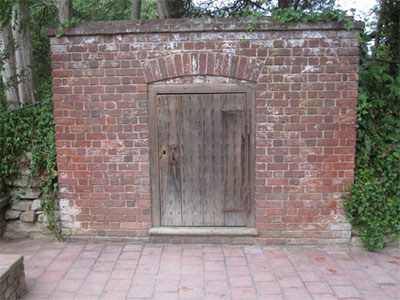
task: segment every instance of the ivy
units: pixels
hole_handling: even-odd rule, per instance
[[[21,163],[23,162],[27,152],[30,152],[28,164],[30,164],[31,176],[39,181],[43,192],[42,207],[48,223],[48,228],[57,238],[61,239],[60,228],[60,223],[54,213],[54,209],[58,187],[57,180],[56,155],[56,150],[54,134],[54,127],[53,106],[51,101],[44,101],[35,105],[14,111],[6,111],[0,114],[0,196],[8,194],[12,186],[12,182],[18,175]]]
[[[356,157],[355,180],[350,190],[350,195],[344,198],[347,216],[352,224],[359,229],[361,240],[364,246],[371,251],[383,248],[388,238],[396,239],[399,235],[400,229],[400,125],[400,75],[393,74],[390,70],[392,64],[388,62],[384,63],[377,61],[364,60],[360,70],[359,102],[357,114],[357,126],[358,132],[356,150]]]
[[[281,24],[288,25],[293,22],[319,22],[323,21],[327,22],[332,21],[343,22],[346,29],[350,30],[353,24],[352,18],[347,15],[347,11],[342,10],[331,7],[327,7],[320,11],[314,11],[296,10],[289,8],[272,8],[271,13],[273,19],[280,22]]]

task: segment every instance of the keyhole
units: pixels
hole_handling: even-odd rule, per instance
[[[163,151],[163,155],[166,155],[166,151],[164,149]]]

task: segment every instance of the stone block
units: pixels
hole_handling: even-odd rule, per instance
[[[32,203],[31,210],[34,211],[40,211],[42,210],[41,201],[43,200],[39,199],[35,199]]]
[[[12,182],[14,186],[19,187],[40,187],[40,185],[37,181],[33,179],[28,176],[20,176],[20,177],[16,179]]]
[[[12,209],[8,210],[7,211],[5,215],[5,219],[8,220],[14,220],[18,219],[21,214],[21,211],[17,210],[10,210]]]
[[[350,246],[355,247],[362,247],[362,244],[361,239],[362,238],[358,237],[353,236],[352,238],[351,236],[350,243],[349,242]]]
[[[41,227],[41,233],[44,235],[54,235],[52,231],[46,226],[48,226],[47,222],[46,224],[42,224]]]
[[[36,222],[37,223],[27,223],[19,220],[15,221],[8,221],[4,235],[6,238],[8,233],[12,236],[15,233],[21,233],[21,236],[28,236],[30,232],[31,233],[37,233],[41,231],[40,223]]]
[[[20,214],[20,220],[27,223],[32,223],[36,222],[37,218],[37,216],[35,212],[33,211],[27,211]]]
[[[344,238],[351,238],[352,234],[351,231],[342,231],[341,233],[341,237]]]
[[[14,202],[13,203],[11,207],[12,210],[26,211],[30,211],[31,209],[32,201],[26,200],[18,200]]]
[[[349,223],[333,223],[335,224],[331,224],[330,227],[331,230],[347,231],[351,231],[351,224]]]
[[[41,193],[41,189],[36,187],[32,187],[32,188],[27,187],[25,188],[14,189],[12,192],[12,195],[20,198],[21,199],[36,199],[40,197]]]
[[[20,175],[25,176],[29,176],[31,172],[30,169],[31,168],[26,167],[22,167],[21,169],[20,167],[19,173]]]
[[[37,219],[38,222],[43,223],[44,217],[43,211],[36,211]]]

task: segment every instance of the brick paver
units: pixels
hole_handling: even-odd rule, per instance
[[[0,252],[24,255],[27,286],[27,292],[23,300],[36,299],[68,300],[79,299],[106,299],[111,300],[128,299],[286,299],[304,300],[309,299],[369,299],[373,300],[400,299],[400,252],[398,248],[387,248],[380,252],[371,253],[359,248],[352,248],[336,246],[322,247],[236,246],[204,245],[130,244],[99,242],[60,242],[40,240],[6,241],[0,240]]]

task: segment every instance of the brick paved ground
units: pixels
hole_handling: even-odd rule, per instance
[[[0,240],[0,253],[15,253],[24,255],[28,291],[23,299],[206,299],[367,299],[375,300],[388,299],[399,299],[400,255],[398,248],[388,248],[378,253],[371,253],[359,248],[330,247],[320,248],[300,247],[185,245],[151,244],[126,244],[95,242],[70,242],[64,243],[39,240],[27,240],[15,242]]]

